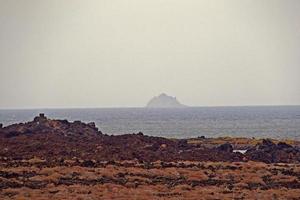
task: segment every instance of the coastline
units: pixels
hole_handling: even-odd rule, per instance
[[[254,199],[253,192],[257,193],[257,198],[264,199],[278,198],[283,199],[297,199],[300,195],[300,182],[298,178],[300,174],[300,158],[299,141],[287,140],[283,141],[268,139],[234,138],[227,137],[217,138],[207,138],[203,137],[186,139],[171,139],[144,135],[143,133],[120,135],[116,136],[103,134],[93,123],[85,123],[78,121],[70,122],[66,120],[52,120],[41,114],[32,121],[8,126],[0,128],[0,145],[0,198],[7,199],[29,198],[34,199],[53,199],[96,198],[107,199],[118,198],[129,199],[134,196],[138,199],[180,199],[184,198],[197,199],[230,199],[234,197],[240,199]],[[247,150],[245,154],[234,151],[242,149]]]

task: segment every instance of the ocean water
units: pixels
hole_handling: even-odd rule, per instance
[[[68,119],[69,121],[80,120],[84,122],[95,122],[101,131],[108,134],[116,134],[136,133],[140,131],[148,135],[169,137],[172,138],[185,138],[202,136],[211,137],[227,136],[244,137],[252,137],[261,138],[265,137],[280,138],[287,138],[300,140],[300,106],[260,106],[254,107],[195,107],[171,109],[129,108],[107,108],[85,109],[45,109],[23,110],[0,110],[0,121],[4,126],[15,123],[30,121],[41,112],[45,113],[47,117],[58,119]]]

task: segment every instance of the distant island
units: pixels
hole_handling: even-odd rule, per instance
[[[180,103],[176,98],[177,97],[168,96],[167,94],[163,93],[158,96],[154,97],[150,100],[146,106],[146,107],[151,108],[180,108],[187,107],[187,106]]]

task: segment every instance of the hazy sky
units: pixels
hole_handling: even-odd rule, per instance
[[[162,0],[13,0],[0,0],[0,108],[65,107],[87,107],[144,106],[150,98],[162,92],[175,96],[184,104],[198,106],[300,104],[300,0],[294,0]]]

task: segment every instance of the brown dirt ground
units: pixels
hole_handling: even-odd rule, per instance
[[[150,163],[143,163],[136,161],[110,162],[103,162],[94,167],[83,167],[84,161],[65,160],[62,164],[50,166],[46,161],[36,158],[31,160],[13,161],[6,162],[1,163],[0,172],[0,199],[75,199],[79,200],[92,199],[206,199],[293,199],[300,199],[300,164],[269,164],[251,161],[247,162],[190,162],[186,161],[182,162],[163,162],[159,161]]]

